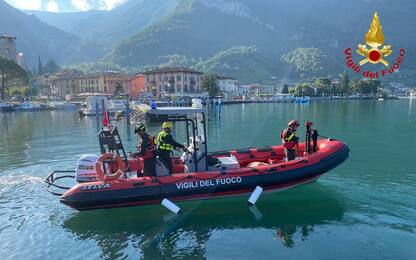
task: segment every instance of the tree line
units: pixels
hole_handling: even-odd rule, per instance
[[[377,94],[382,83],[378,80],[368,79],[357,79],[355,78],[351,80],[345,71],[341,76],[340,82],[332,82],[329,77],[319,77],[313,82],[306,82],[297,84],[294,88],[290,88],[286,85],[283,85],[281,93],[285,94],[292,94],[296,96],[348,96],[354,94]]]
[[[6,98],[6,94],[14,96],[28,96],[36,93],[41,86],[37,86],[32,79],[35,78],[32,76],[40,76],[46,73],[55,73],[61,69],[52,59],[48,60],[46,64],[43,66],[40,56],[38,59],[38,67],[30,71],[20,66],[14,61],[10,59],[4,57],[0,57],[0,100],[4,100]]]

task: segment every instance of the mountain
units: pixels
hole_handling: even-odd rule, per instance
[[[130,0],[108,12],[102,12],[92,15],[80,20],[72,29],[71,32],[80,36],[87,41],[94,41],[112,44],[125,37],[138,33],[151,24],[159,20],[175,8],[178,0]]]
[[[110,51],[113,45],[122,39],[138,33],[151,24],[160,20],[174,9],[179,0],[130,0],[117,7],[109,11],[94,11],[66,13],[54,13],[42,11],[27,11],[28,13],[33,14],[43,21],[51,25],[64,30],[72,34],[79,36],[82,40],[80,44],[75,46],[77,48],[72,55],[68,57],[66,63],[93,62],[101,59],[104,55]]]
[[[290,1],[276,0],[181,0],[169,15],[139,33],[127,38],[116,45],[105,59],[122,66],[132,66],[157,65],[166,62],[166,57],[184,57],[180,60],[199,60],[193,66],[210,68],[214,71],[222,72],[227,67],[232,67],[229,63],[233,59],[234,69],[228,70],[230,74],[247,77],[241,73],[250,73],[250,71],[242,70],[238,63],[249,65],[253,62],[261,67],[262,77],[269,78],[277,77],[284,79],[290,75],[301,78],[305,75],[316,76],[323,73],[330,74],[337,74],[345,68],[344,49],[348,47],[356,48],[358,43],[364,43],[364,36],[367,31],[374,12],[378,10],[387,44],[392,44],[397,53],[399,47],[406,48],[408,57],[415,55],[413,44],[416,40],[416,32],[407,30],[409,21],[413,21],[413,13],[416,8],[416,2],[408,0],[397,1],[389,0],[356,0],[352,1],[330,0],[315,1],[311,0],[294,0]],[[311,57],[325,60],[322,69],[313,69],[305,74],[305,66],[315,66],[313,62],[299,61],[295,59],[307,59]],[[239,45],[257,50],[246,52],[235,51]],[[410,67],[413,61],[408,60],[406,66]],[[311,56],[305,55],[308,51],[312,51]]]
[[[78,34],[74,28],[74,27],[79,26],[80,21],[94,15],[106,13],[106,11],[101,11],[95,10],[83,12],[64,12],[60,13],[56,12],[41,11],[31,10],[25,10],[25,14],[26,13],[30,15],[34,15],[40,20],[48,24],[70,33]]]
[[[2,0],[0,0],[0,35],[4,34],[16,36],[18,41],[16,43],[18,52],[24,52],[26,64],[30,67],[37,65],[38,55],[45,61],[49,59],[54,59],[56,62],[61,63],[65,61],[68,55],[71,55],[77,45],[79,45],[80,39],[76,36],[44,23],[34,16],[26,14],[19,10],[14,8]]]

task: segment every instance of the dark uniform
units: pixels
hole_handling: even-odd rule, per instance
[[[296,157],[296,150],[298,143],[299,139],[296,135],[296,131],[290,127],[282,131],[281,136],[281,137],[284,148],[285,156],[286,154],[287,161],[294,160]]]
[[[159,159],[168,169],[171,176],[173,172],[173,167],[171,159],[171,154],[173,150],[179,148],[184,149],[185,147],[181,144],[177,142],[173,139],[172,135],[168,130],[164,129],[157,135],[158,151]]]
[[[139,152],[134,155],[141,157],[142,157],[144,161],[144,165],[143,170],[144,176],[156,176],[156,149],[155,144],[154,137],[153,137],[146,133],[145,132],[142,136],[141,134],[141,139],[138,144],[137,148]]]

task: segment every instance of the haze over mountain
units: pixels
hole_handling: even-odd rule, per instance
[[[17,52],[24,52],[26,63],[30,66],[36,65],[39,56],[41,56],[44,61],[51,58],[60,63],[64,62],[68,55],[70,55],[80,43],[80,39],[76,36],[49,25],[41,21],[33,15],[29,15],[11,6],[4,1],[0,0],[0,35],[4,34],[9,35],[17,36]]]
[[[131,0],[109,11],[97,11],[61,13],[57,13],[41,11],[25,11],[37,16],[41,20],[49,24],[81,37],[82,41],[77,50],[67,61],[67,63],[99,60],[106,53],[110,52],[113,45],[124,38],[138,33],[151,24],[161,19],[174,9],[179,0]]]
[[[28,10],[23,12],[31,15],[35,15],[38,19],[48,24],[63,30],[71,33],[78,34],[74,29],[79,24],[81,20],[96,14],[100,13],[104,13],[107,11],[102,11],[96,10],[80,12],[56,12],[40,11]]]

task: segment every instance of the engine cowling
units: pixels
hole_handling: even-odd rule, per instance
[[[76,171],[75,175],[77,183],[78,182],[89,182],[96,181],[98,180],[98,176],[95,168],[96,162],[99,156],[94,154],[85,154],[87,155],[82,155],[79,159],[77,163],[75,171]]]

